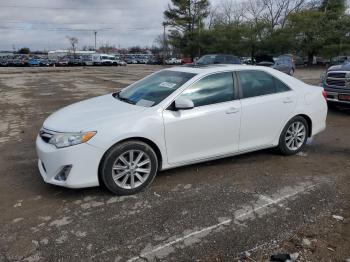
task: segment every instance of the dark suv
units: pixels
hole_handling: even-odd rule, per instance
[[[198,59],[195,63],[195,65],[201,65],[220,64],[241,64],[241,62],[239,58],[233,55],[223,54],[213,54],[209,55],[205,55]]]
[[[343,103],[350,104],[350,60],[346,60],[343,64],[330,67],[321,77],[321,84],[324,88],[327,94],[327,100],[331,102]]]

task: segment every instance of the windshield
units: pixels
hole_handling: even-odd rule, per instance
[[[195,76],[195,74],[191,73],[172,71],[168,70],[164,70],[156,73],[150,76],[145,78],[123,90],[118,94],[118,99],[134,104],[142,106],[149,107],[153,106],[159,103],[180,87],[189,80]]]
[[[210,64],[214,64],[216,56],[217,55],[206,55],[204,56],[199,59],[198,59],[196,63],[199,64],[205,65]]]
[[[285,64],[287,65],[292,64],[292,62],[291,58],[287,57],[278,57],[275,62],[277,65]]]

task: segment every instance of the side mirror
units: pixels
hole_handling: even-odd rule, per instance
[[[194,108],[194,104],[193,101],[187,98],[179,97],[181,98],[176,99],[174,105],[175,106],[175,110],[187,110],[192,109]]]

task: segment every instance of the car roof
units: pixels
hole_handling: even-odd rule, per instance
[[[173,67],[165,69],[166,70],[170,70],[175,71],[192,73],[197,74],[207,74],[211,73],[228,71],[243,70],[252,70],[269,71],[274,70],[268,67],[255,66],[251,65],[227,64],[211,64],[209,65],[190,65]]]

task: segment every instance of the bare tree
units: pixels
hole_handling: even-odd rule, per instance
[[[217,19],[219,21],[222,23],[227,24],[238,23],[242,22],[245,16],[245,8],[246,10],[245,4],[236,0],[225,0],[218,6]]]
[[[296,12],[303,8],[306,2],[306,0],[262,0],[262,2],[264,6],[265,11],[264,12],[264,18],[270,25],[270,30],[272,31],[278,26],[282,28],[284,27],[286,22],[287,18],[291,13]]]
[[[72,48],[74,58],[75,56],[76,50],[78,42],[80,42],[77,40],[79,39],[75,37],[71,37],[67,36],[67,38]]]
[[[169,44],[168,35],[159,35],[155,38],[154,42],[162,51],[163,58],[168,56]]]
[[[248,0],[244,2],[244,8],[245,12],[244,14],[244,18],[249,21],[253,21],[256,25],[262,19],[265,8],[265,4],[264,6],[263,0]]]
[[[218,6],[214,6],[212,7],[211,8],[207,19],[207,21],[208,19],[207,26],[210,30],[217,21],[218,15]]]

